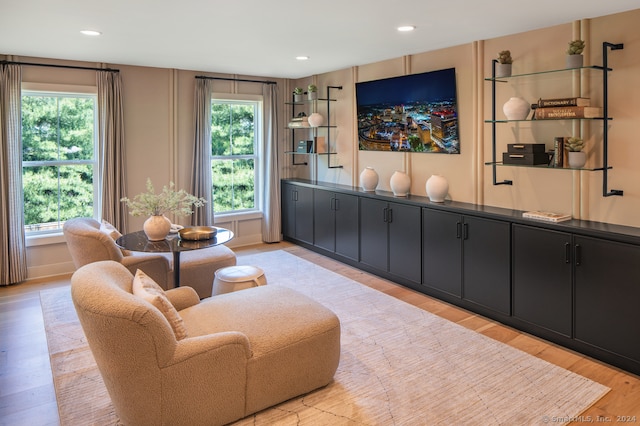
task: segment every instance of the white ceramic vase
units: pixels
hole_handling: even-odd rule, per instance
[[[568,151],[568,164],[569,168],[582,168],[586,163],[587,156],[585,152],[581,151]]]
[[[521,98],[517,97],[511,97],[503,106],[503,111],[508,120],[525,120],[530,112],[530,104],[525,100]]]
[[[410,190],[411,182],[410,176],[401,171],[395,171],[392,176],[390,180],[390,185],[394,195],[399,197],[403,197],[408,195]]]
[[[143,229],[149,241],[160,241],[165,239],[169,232],[171,228],[171,221],[163,215],[154,215],[145,220],[143,225]]]
[[[360,185],[364,191],[375,191],[379,181],[379,177],[377,173],[373,167],[365,167],[360,175]]]
[[[308,118],[308,122],[311,127],[317,127],[323,124],[324,119],[322,115],[318,113],[312,113]]]
[[[433,175],[426,181],[426,192],[431,202],[443,203],[448,193],[449,187],[448,182],[446,178],[440,175]]]

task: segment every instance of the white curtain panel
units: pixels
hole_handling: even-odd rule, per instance
[[[214,216],[212,186],[212,176],[210,156],[211,149],[210,145],[211,137],[211,99],[212,81],[207,79],[196,78],[195,87],[194,105],[195,121],[195,138],[193,158],[193,172],[191,186],[191,193],[196,196],[204,198],[207,202],[203,208],[196,208],[191,216],[191,225],[198,226],[212,226],[214,223]]]
[[[120,73],[111,71],[97,71],[98,100],[98,131],[100,155],[100,172],[102,188],[101,214],[102,218],[112,224],[123,233],[127,233],[127,206],[119,200],[126,196],[125,163],[123,98],[122,93],[122,83]]]
[[[0,285],[8,285],[18,283],[27,279],[26,243],[24,229],[22,172],[21,109],[21,66],[13,64],[0,64],[0,202],[0,240],[2,247],[0,262]]]
[[[262,240],[267,243],[279,242],[281,238],[280,174],[280,169],[278,159],[278,130],[277,103],[277,84],[263,84],[263,91],[264,119],[264,129],[262,165],[261,170],[263,174],[262,179],[263,188],[262,207],[263,214],[262,233]]]

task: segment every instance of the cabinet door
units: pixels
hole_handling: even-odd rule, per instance
[[[397,203],[389,203],[388,217],[389,229],[389,271],[393,274],[406,278],[418,284],[421,284],[421,211],[420,207],[404,205]]]
[[[640,362],[640,285],[640,246],[607,241],[600,239],[576,236],[574,240],[575,244],[575,338],[618,355]]]
[[[572,335],[572,273],[571,234],[521,225],[513,225],[513,316],[569,337]]]
[[[318,189],[314,189],[314,245],[334,253],[335,249],[335,225],[334,202],[335,196],[333,192]]]
[[[510,223],[499,221],[468,216],[464,216],[463,226],[463,298],[507,315],[511,314],[511,260],[510,256],[511,244]]]
[[[423,237],[422,245],[423,285],[460,297],[462,293],[462,276],[461,237],[462,217],[457,214],[429,209],[422,209],[422,223]]]
[[[388,225],[386,221],[387,209],[387,203],[383,201],[366,198],[360,198],[360,261],[363,263],[386,272],[388,268],[388,244],[387,231]]]
[[[334,203],[335,219],[335,252],[339,254],[357,261],[359,252],[359,220],[358,197],[346,194],[336,194]]]
[[[295,237],[300,240],[313,245],[313,189],[311,188],[301,186],[297,186],[295,190],[296,192],[295,227]]]
[[[296,196],[295,191],[296,186],[288,184],[283,184],[282,189],[282,224],[283,236],[291,238],[295,238],[295,210],[296,206],[295,199]]]

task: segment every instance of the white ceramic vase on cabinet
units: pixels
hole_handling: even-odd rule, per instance
[[[401,171],[395,171],[392,176],[390,180],[390,185],[394,195],[400,197],[407,196],[409,193],[411,182],[410,176]]]
[[[371,191],[375,191],[379,181],[379,177],[377,173],[373,167],[366,166],[363,170],[360,175],[360,184],[363,190],[371,192]]]
[[[433,175],[426,181],[426,192],[431,202],[443,203],[448,193],[449,187],[448,182],[446,178],[440,175]]]

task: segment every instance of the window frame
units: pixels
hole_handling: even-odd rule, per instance
[[[94,103],[93,134],[93,160],[64,160],[42,161],[21,161],[22,168],[28,167],[49,166],[57,166],[93,165],[93,218],[98,218],[100,214],[102,198],[100,192],[101,184],[99,139],[98,106],[97,86],[69,85],[42,83],[35,83],[23,82],[21,86],[21,98],[26,95],[40,96],[71,97],[80,97],[93,99]],[[35,238],[57,236],[62,234],[62,224],[65,222],[61,222],[61,227],[54,229],[42,229],[30,230],[29,227],[34,225],[24,225],[25,237],[30,238]]]
[[[264,109],[263,96],[259,95],[222,93],[212,92],[210,109],[214,103],[237,104],[249,104],[254,105],[255,116],[254,117],[254,155],[214,156],[212,153],[212,141],[210,140],[208,145],[209,161],[212,169],[213,161],[221,160],[254,159],[254,208],[234,210],[219,212],[215,210],[215,200],[212,200],[212,206],[215,216],[221,218],[225,217],[242,216],[251,217],[256,216],[262,216],[262,188],[263,186],[261,169],[262,169],[263,150],[264,130],[263,122],[264,116]],[[211,188],[213,192],[213,182],[211,182]]]

